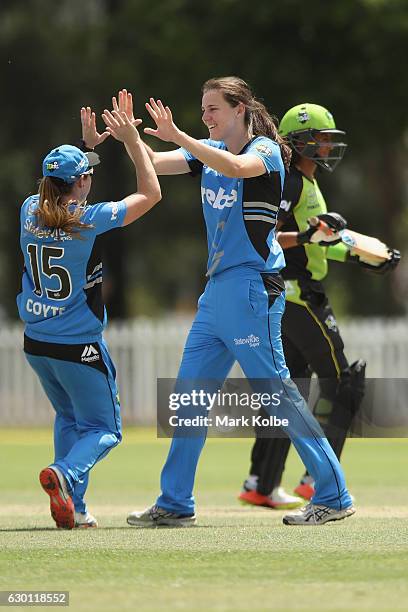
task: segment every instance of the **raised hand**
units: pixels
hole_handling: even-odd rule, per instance
[[[105,109],[102,117],[107,127],[106,128],[107,132],[120,142],[128,143],[130,140],[134,139],[139,140],[140,136],[136,127],[143,121],[137,119],[131,122],[125,112],[120,112],[116,110],[111,111]]]
[[[112,96],[112,101],[113,109],[119,112],[125,112],[130,122],[135,122],[133,110],[133,101],[132,94],[125,89],[123,89],[118,92],[117,98]]]
[[[110,135],[108,131],[104,131],[103,133],[98,133],[96,126],[96,118],[95,114],[89,106],[87,107],[82,107],[80,112],[81,116],[82,134],[82,138],[87,148],[92,149],[106,140]]]
[[[154,98],[150,98],[150,103],[145,104],[147,110],[154,121],[157,127],[156,129],[150,128],[145,128],[144,132],[149,135],[155,136],[164,141],[173,142],[177,143],[177,138],[180,134],[180,131],[173,121],[171,110],[167,105],[165,108],[160,100],[155,101]]]

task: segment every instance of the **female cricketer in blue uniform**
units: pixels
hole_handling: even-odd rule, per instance
[[[57,527],[71,529],[75,527],[97,527],[96,519],[88,512],[84,499],[90,469],[121,441],[121,421],[115,369],[102,336],[106,320],[106,312],[101,298],[102,278],[102,265],[98,252],[97,237],[107,231],[134,222],[161,199],[160,187],[155,172],[137,131],[138,122],[130,123],[125,114],[105,112],[106,133],[97,134],[94,114],[89,107],[81,110],[84,141],[87,147],[93,148],[111,134],[126,145],[138,176],[138,191],[117,202],[104,202],[92,205],[85,203],[91,187],[93,167],[100,162],[97,153],[85,153],[72,145],[62,145],[52,150],[43,160],[43,177],[40,182],[39,193],[26,199],[21,208],[21,246],[25,264],[22,282],[22,290],[17,299],[20,316],[25,323],[24,350],[29,363],[36,373],[56,413],[54,431],[55,462],[40,472],[40,483],[50,498],[50,508]]]
[[[282,348],[280,327],[285,301],[283,280],[279,273],[285,264],[283,253],[274,233],[285,173],[284,161],[289,166],[290,150],[278,134],[277,129],[265,106],[255,99],[248,85],[236,76],[208,80],[203,87],[202,118],[209,131],[210,139],[199,141],[179,130],[173,121],[170,109],[152,98],[146,106],[156,125],[156,129],[146,128],[144,132],[182,147],[166,153],[156,153],[147,148],[158,174],[192,173],[201,175],[201,199],[208,237],[208,282],[187,340],[178,376],[177,387],[185,391],[191,381],[204,380],[220,389],[235,360],[239,362],[246,376],[263,390],[280,388],[282,395],[278,416],[289,420],[286,430],[304,463],[317,480],[316,493],[310,505],[298,513],[283,518],[285,524],[319,524],[344,518],[354,512],[339,462],[295,386],[291,383]],[[130,525],[191,525],[195,522],[193,487],[197,463],[205,441],[205,430],[202,436],[174,437],[161,477],[162,492],[155,505],[143,512],[134,512],[127,518]],[[126,91],[120,100],[124,109]]]

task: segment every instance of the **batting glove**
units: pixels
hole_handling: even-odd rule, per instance
[[[324,213],[308,219],[309,228],[303,232],[298,232],[297,243],[300,245],[311,243],[319,244],[321,246],[327,246],[336,244],[341,241],[341,237],[339,236],[338,232],[346,228],[347,224],[346,220],[338,213],[331,212],[329,213]]]
[[[346,261],[357,263],[364,269],[368,272],[376,274],[383,275],[395,269],[399,263],[401,258],[400,250],[388,248],[388,251],[390,255],[388,259],[383,262],[377,263],[372,262],[365,260],[360,257],[356,255],[353,256],[349,254]]]

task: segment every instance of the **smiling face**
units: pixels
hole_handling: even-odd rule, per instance
[[[224,97],[221,91],[213,89],[205,92],[202,98],[202,120],[209,130],[209,137],[214,140],[228,142],[232,135],[236,133],[237,129],[247,129],[244,122],[245,110],[245,105],[241,102],[234,107],[229,104]]]

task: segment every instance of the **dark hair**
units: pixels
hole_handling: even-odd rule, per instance
[[[73,184],[67,183],[61,179],[54,177],[43,177],[39,183],[39,204],[34,214],[37,218],[40,226],[49,228],[56,229],[58,234],[62,231],[75,237],[79,237],[79,231],[83,229],[89,229],[94,226],[83,223],[80,219],[83,213],[83,207],[75,204],[73,200],[66,202],[61,202],[61,198],[71,192]]]
[[[265,106],[260,100],[256,99],[249,85],[243,80],[235,76],[229,76],[209,79],[203,84],[202,89],[203,94],[211,90],[216,90],[221,92],[225,100],[233,107],[237,106],[241,101],[245,106],[245,123],[251,130],[255,136],[262,135],[269,137],[275,141],[280,147],[282,159],[286,168],[289,167],[292,152],[285,139],[279,135],[277,126],[278,122],[276,118],[270,114]]]

